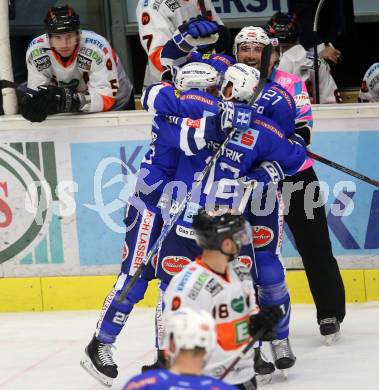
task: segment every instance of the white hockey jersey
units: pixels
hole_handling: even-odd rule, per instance
[[[26,55],[28,74],[28,88],[35,89],[41,85],[54,85],[75,88],[78,92],[87,93],[86,103],[81,110],[85,112],[97,112],[120,109],[124,109],[130,98],[133,87],[118,57],[106,39],[94,32],[86,30],[81,30],[79,44],[69,60],[63,64],[60,57],[50,46],[48,35],[44,34],[36,38],[30,43]]]
[[[366,72],[362,81],[361,86],[359,93],[358,100],[361,102],[379,102],[379,63],[374,63]]]
[[[190,307],[195,310],[204,310],[213,315],[216,324],[217,344],[207,359],[204,371],[207,376],[220,377],[225,370],[248,342],[250,337],[249,332],[249,316],[258,311],[255,300],[255,294],[251,277],[248,268],[236,261],[228,264],[225,278],[214,272],[198,257],[195,262],[187,265],[171,281],[164,295],[165,313],[176,310],[182,307]],[[239,384],[247,381],[254,376],[253,348],[251,349],[225,378],[225,382],[231,384]]]
[[[310,51],[306,51],[302,45],[295,45],[282,54],[278,68],[279,69],[296,75],[302,79],[306,85],[310,96],[312,99],[312,91],[314,91],[314,59],[313,55]],[[319,61],[319,77],[320,103],[336,103],[335,91],[338,88],[330,72],[330,66],[326,61],[320,58]]]
[[[148,64],[145,76],[144,85],[147,86],[160,80],[163,69],[160,59],[160,54],[165,43],[173,37],[173,34],[182,23],[201,14],[197,0],[139,0],[136,10],[136,15],[138,23],[140,42],[148,56]],[[223,24],[221,20],[217,15],[211,0],[204,0],[205,6],[208,12],[208,18],[215,21],[219,24]]]

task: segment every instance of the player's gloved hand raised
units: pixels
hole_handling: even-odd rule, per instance
[[[224,101],[219,103],[219,112],[221,124],[222,129],[227,132],[233,128],[242,129],[246,129],[250,127],[250,123],[254,113],[254,109],[249,106],[241,104],[235,104],[231,102],[226,102]]]
[[[255,334],[261,329],[266,329],[261,339],[263,341],[271,341],[276,339],[275,331],[275,327],[278,322],[283,316],[283,312],[279,305],[272,305],[274,306],[265,307],[261,308],[259,312],[255,314],[250,317],[249,329],[250,335],[254,337]]]
[[[189,52],[196,47],[213,44],[213,43],[217,42],[219,36],[217,32],[218,30],[218,25],[216,22],[208,21],[200,16],[191,20],[183,24],[174,32],[173,41],[182,51]]]
[[[277,161],[265,161],[260,164],[258,168],[251,172],[248,176],[250,179],[262,184],[264,189],[269,183],[277,184],[286,177],[281,166]]]

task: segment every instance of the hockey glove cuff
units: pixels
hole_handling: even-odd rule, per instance
[[[261,308],[259,312],[255,314],[250,317],[249,332],[252,337],[261,329],[266,329],[266,330],[262,337],[262,341],[271,341],[276,338],[275,331],[275,327],[278,322],[282,317],[283,313],[282,309],[277,305]]]

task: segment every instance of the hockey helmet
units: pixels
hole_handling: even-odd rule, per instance
[[[219,74],[215,68],[208,64],[199,62],[192,62],[181,67],[177,72],[174,78],[174,82],[175,86],[178,90],[183,91],[191,89],[197,89],[205,91],[209,87],[215,86],[219,86],[220,82],[220,78]]]
[[[294,16],[290,14],[280,12],[276,12],[264,28],[267,34],[271,38],[276,38],[280,44],[292,44],[296,43],[298,39],[299,33],[298,27]]]
[[[64,6],[50,7],[47,13],[46,17],[44,21],[45,29],[48,34],[52,34],[65,33],[74,31],[78,31],[80,28],[80,19],[78,14],[70,6],[66,5]]]
[[[240,32],[236,36],[234,42],[233,48],[233,52],[234,56],[236,56],[240,44],[247,43],[257,45],[261,45],[265,46],[270,44],[270,40],[265,31],[260,27],[249,26],[242,28]]]
[[[202,348],[206,351],[205,358],[209,354],[216,344],[216,339],[215,324],[213,319],[209,313],[203,310],[196,311],[188,307],[172,312],[170,312],[165,319],[164,347],[168,350],[171,358],[174,359],[181,350],[193,350],[196,348]],[[175,352],[170,351],[169,346],[169,341],[174,340],[176,348]]]
[[[259,82],[260,72],[254,68],[242,63],[237,63],[227,69],[225,73],[222,85],[220,94],[224,100],[236,100],[243,103],[248,103],[251,99]],[[224,94],[225,90],[228,86],[232,86],[232,94],[227,97]]]
[[[230,210],[220,209],[214,212],[208,212],[204,209],[200,209],[197,215],[193,216],[193,222],[192,227],[195,233],[195,238],[198,245],[203,249],[220,250],[223,242],[227,238],[232,239],[239,248],[244,245],[248,245],[251,241],[251,229],[249,224],[241,214],[232,214]]]

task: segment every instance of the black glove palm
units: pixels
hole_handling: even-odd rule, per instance
[[[261,329],[266,329],[262,336],[261,340],[266,341],[271,341],[276,338],[275,333],[275,327],[277,323],[283,315],[282,309],[277,305],[272,306],[261,308],[262,309],[258,313],[250,317],[250,325],[249,330],[251,335],[253,336]]]

